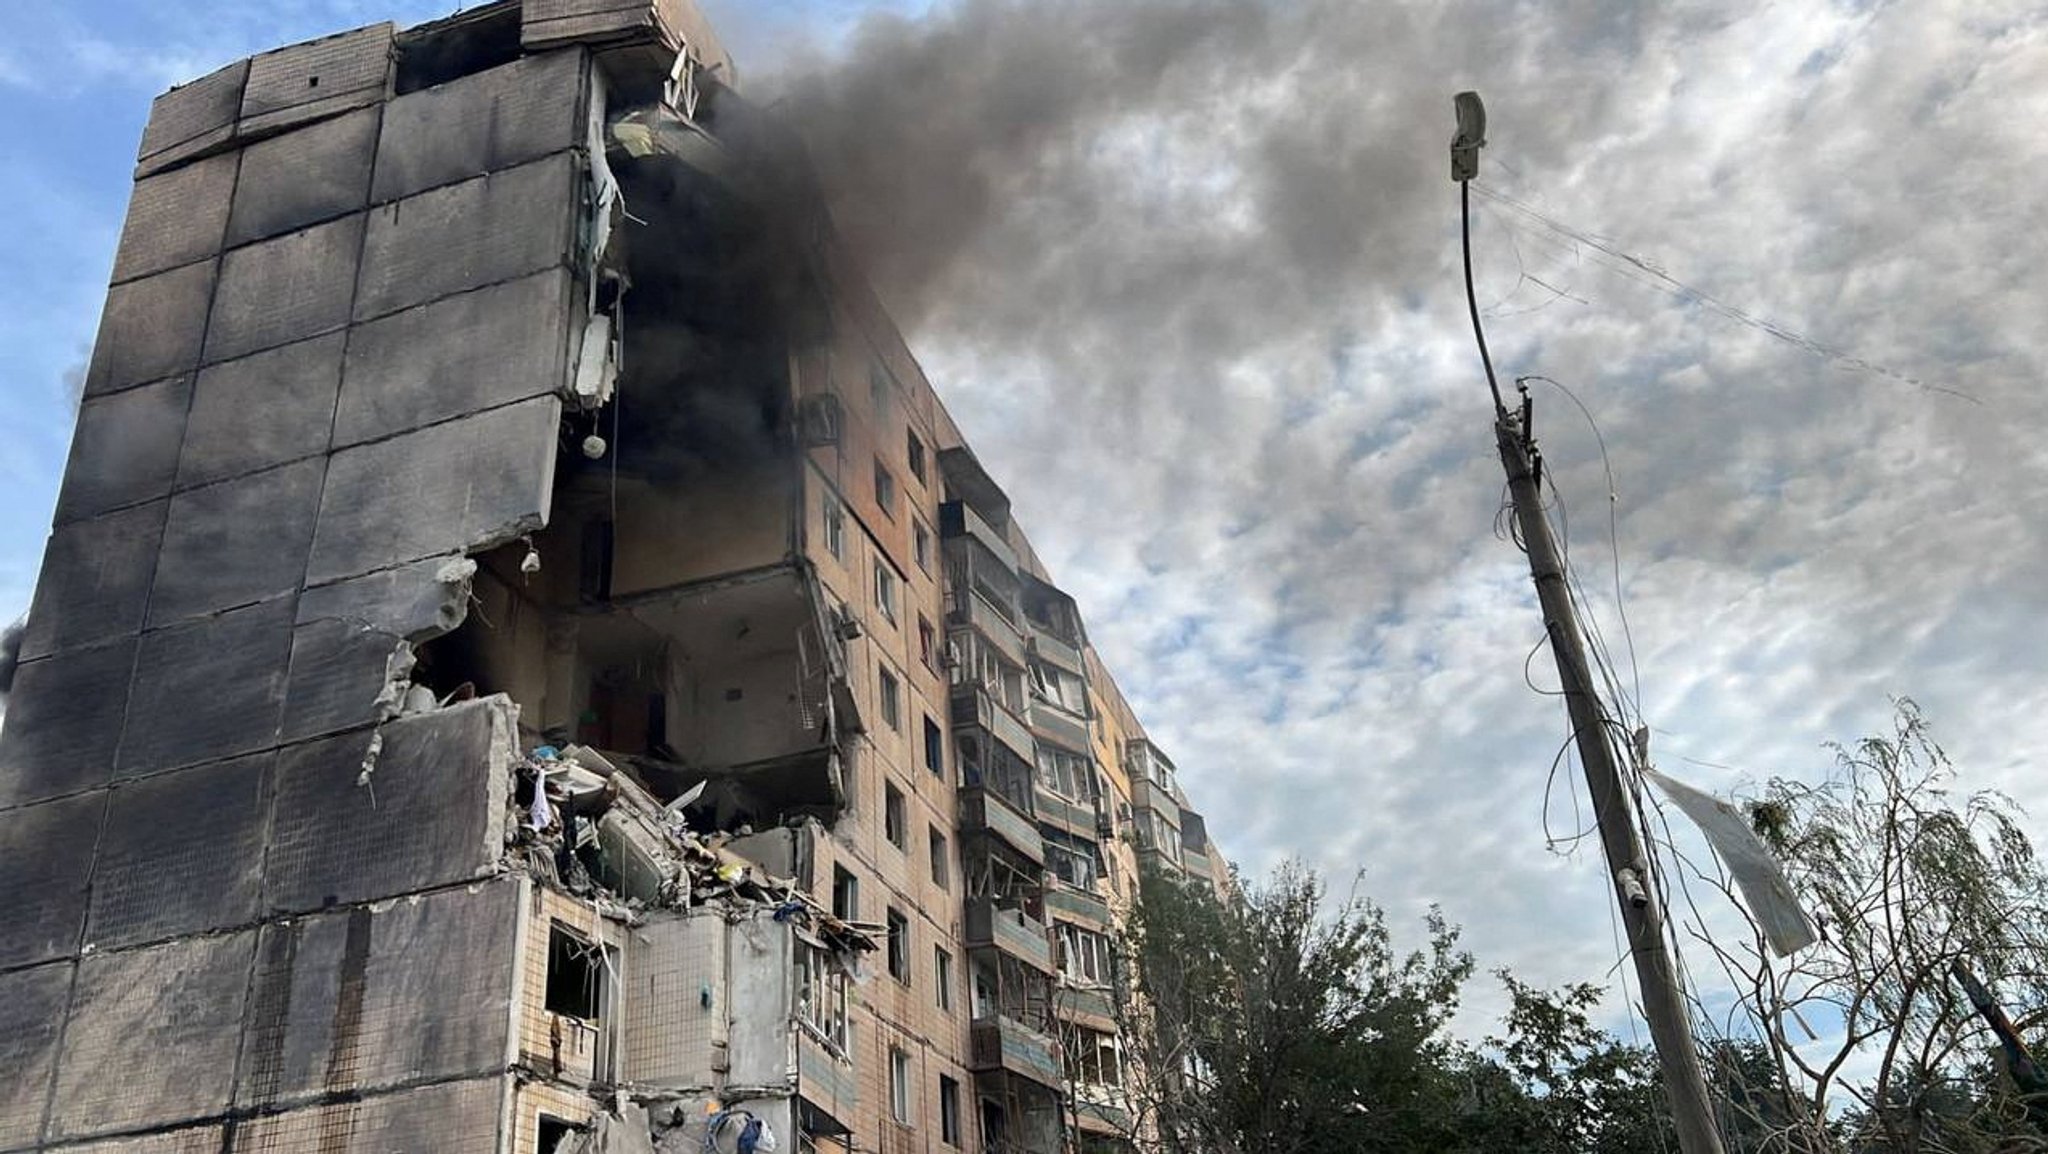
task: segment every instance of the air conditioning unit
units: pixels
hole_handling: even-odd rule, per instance
[[[834,626],[839,637],[846,641],[856,640],[863,636],[863,627],[849,607],[841,606],[836,612]]]

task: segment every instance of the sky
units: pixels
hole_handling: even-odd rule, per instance
[[[1458,199],[1447,168],[1453,92],[1478,88],[1492,116],[1472,218],[1477,295],[1502,381],[1528,375],[1573,563],[1662,770],[1722,793],[1828,769],[1827,743],[1885,731],[1894,694],[1917,699],[1970,787],[1995,787],[2048,814],[2048,518],[2042,517],[2047,204],[2035,184],[2048,155],[2048,13],[2011,0],[1832,3],[1368,3],[1346,0],[960,0],[927,4],[706,0],[753,95],[781,101],[804,127],[842,228],[1059,582],[1227,854],[1255,874],[1292,855],[1373,896],[1405,928],[1440,903],[1480,962],[1541,983],[1609,980],[1616,960],[1609,893],[1566,770],[1543,799],[1566,726],[1522,554],[1494,532],[1503,484],[1458,267]],[[0,413],[3,417],[0,614],[27,606],[150,97],[245,53],[385,18],[411,24],[451,9],[411,0],[115,1],[35,6],[0,48],[0,258]]]

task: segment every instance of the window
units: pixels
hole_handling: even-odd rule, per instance
[[[918,621],[918,640],[920,660],[935,673],[939,668],[936,633],[932,624],[920,613]]]
[[[908,1126],[912,1121],[910,1094],[910,1065],[908,1053],[893,1047],[889,1050],[890,1060],[890,1098],[892,1118],[898,1123]]]
[[[896,493],[896,484],[894,478],[878,460],[874,466],[874,478],[875,498],[883,514],[893,519],[895,515]]]
[[[1030,692],[1035,699],[1044,700],[1074,714],[1085,716],[1087,709],[1087,694],[1082,679],[1049,663],[1033,660],[1029,668]]]
[[[932,881],[940,889],[948,889],[950,884],[949,873],[949,848],[947,840],[934,825],[928,829],[929,839],[929,863]]]
[[[944,743],[942,730],[931,716],[927,715],[923,718],[924,758],[927,769],[935,776],[944,779]]]
[[[913,537],[914,557],[920,569],[927,573],[931,572],[932,539],[929,530],[920,522],[913,522]]]
[[[885,783],[885,834],[890,843],[900,850],[906,849],[906,808],[904,794],[892,783]]]
[[[960,1083],[947,1075],[939,1075],[939,1102],[942,1142],[958,1147],[961,1143]]]
[[[1039,783],[1052,792],[1068,800],[1087,801],[1092,774],[1087,759],[1063,750],[1040,744],[1036,750]]]
[[[858,881],[856,877],[844,868],[835,865],[833,870],[832,907],[834,916],[843,921],[859,921]]]
[[[828,549],[834,557],[843,561],[845,557],[845,511],[842,502],[834,495],[827,493],[823,499],[823,517],[825,541]]]
[[[891,976],[908,986],[911,980],[909,961],[909,926],[906,916],[892,907],[886,914],[888,968]]]
[[[879,688],[880,708],[883,719],[891,730],[901,731],[901,687],[898,678],[887,669],[880,669],[879,674]]]
[[[1110,977],[1108,940],[1100,934],[1060,921],[1056,926],[1060,950],[1060,970],[1069,977],[1095,983],[1107,982]]]
[[[536,1148],[539,1154],[553,1154],[562,1149],[576,1129],[573,1124],[563,1119],[543,1114],[537,1118],[537,1139]]]
[[[935,947],[934,956],[934,980],[936,1005],[943,1011],[951,1012],[953,1003],[952,990],[953,981],[952,956],[942,947]]]
[[[832,966],[827,951],[799,944],[797,950],[799,968],[797,998],[799,1018],[843,1054],[847,1049],[848,998],[846,974]]]
[[[1076,1083],[1097,1086],[1118,1086],[1122,1084],[1120,1051],[1114,1036],[1094,1031],[1082,1030],[1069,1044],[1067,1065],[1069,1077]]]
[[[906,430],[906,453],[910,472],[921,484],[927,481],[926,451],[925,446],[914,431]]]
[[[1062,882],[1079,889],[1092,889],[1098,873],[1093,847],[1082,841],[1049,831],[1044,844],[1047,868]]]
[[[587,1021],[597,1021],[604,1008],[603,986],[606,971],[601,949],[558,923],[551,923],[548,965],[544,1006],[550,1012]]]
[[[887,562],[877,558],[874,563],[874,579],[875,603],[891,624],[897,623],[897,598],[896,593],[897,579]]]

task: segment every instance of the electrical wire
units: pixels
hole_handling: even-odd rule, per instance
[[[1494,371],[1485,339],[1476,297],[1472,267],[1470,232],[1470,196],[1471,180],[1460,180],[1461,231],[1464,277],[1469,309],[1475,337],[1485,370],[1497,415],[1505,416],[1506,410]]]

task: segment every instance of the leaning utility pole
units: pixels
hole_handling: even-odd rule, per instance
[[[1657,892],[1635,820],[1633,804],[1615,760],[1615,738],[1621,727],[1608,714],[1594,687],[1565,572],[1541,504],[1538,461],[1529,429],[1529,404],[1525,394],[1520,413],[1510,412],[1503,403],[1481,329],[1471,274],[1469,227],[1469,182],[1477,174],[1477,151],[1484,143],[1484,111],[1476,92],[1457,95],[1458,131],[1452,141],[1453,177],[1460,186],[1467,301],[1495,405],[1497,446],[1507,475],[1516,524],[1527,554],[1563,690],[1642,995],[1643,1010],[1661,1064],[1682,1154],[1722,1154],[1722,1146],[1666,938]]]

